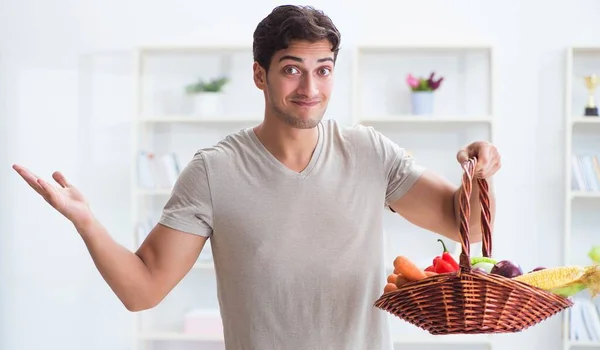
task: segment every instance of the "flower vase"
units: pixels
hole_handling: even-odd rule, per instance
[[[194,97],[194,111],[197,117],[213,117],[217,116],[222,112],[223,94],[219,92],[203,92],[197,93]]]
[[[415,115],[429,115],[433,113],[434,101],[434,92],[430,91],[416,91],[412,93],[411,97],[412,109],[412,113]]]

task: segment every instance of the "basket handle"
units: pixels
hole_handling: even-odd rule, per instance
[[[471,270],[470,259],[469,223],[470,219],[470,199],[472,191],[473,178],[477,162],[477,158],[472,158],[462,163],[462,167],[464,171],[462,182],[462,191],[459,199],[460,203],[460,218],[461,220],[459,229],[462,247],[459,263],[462,272]],[[480,190],[479,197],[481,208],[482,250],[483,257],[491,257],[492,250],[491,227],[491,217],[488,182],[482,178],[477,178],[476,180]]]

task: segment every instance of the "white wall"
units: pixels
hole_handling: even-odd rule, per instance
[[[278,1],[239,2],[238,8],[227,2],[189,1],[60,1],[22,0],[9,3],[5,0],[0,5],[0,158],[1,193],[0,204],[0,349],[128,349],[129,316],[99,276],[78,236],[67,222],[53,211],[10,170],[11,163],[22,163],[46,177],[58,168],[96,199],[98,189],[110,191],[110,179],[101,177],[89,178],[78,165],[81,160],[77,66],[80,53],[129,48],[137,44],[156,43],[201,43],[206,40],[249,43],[255,26]],[[414,41],[440,38],[485,40],[495,46],[497,74],[497,143],[503,155],[503,168],[497,179],[498,207],[495,252],[530,265],[561,265],[561,236],[563,225],[563,174],[564,48],[569,45],[600,45],[596,24],[600,6],[598,1],[555,1],[553,6],[542,0],[489,2],[477,1],[376,1],[370,6],[355,0],[348,2],[320,1],[312,3],[330,14],[342,32],[344,45],[386,36]],[[522,334],[498,337],[498,349],[560,349],[560,319],[554,318]],[[92,204],[103,216],[112,209],[103,199]],[[112,232],[118,240],[128,244],[126,233]]]

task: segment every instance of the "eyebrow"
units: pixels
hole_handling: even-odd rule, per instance
[[[280,62],[287,59],[302,63],[303,61],[303,59],[299,57],[289,55],[285,55],[280,58],[279,61]],[[333,62],[333,58],[329,57],[325,57],[327,58],[321,58],[316,61],[320,63],[324,62],[329,61]]]

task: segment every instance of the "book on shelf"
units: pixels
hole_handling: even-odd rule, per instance
[[[598,342],[600,345],[600,306],[594,304],[591,300],[582,298],[576,298],[574,301],[574,305],[570,308],[569,319],[570,330],[569,339],[573,342]]]
[[[592,192],[596,192],[600,191],[600,153],[598,154],[574,154],[571,156],[572,170],[572,184],[571,188],[573,191]]]
[[[138,157],[138,179],[140,188],[149,189],[171,189],[174,185],[181,171],[180,165],[176,156],[174,153],[157,154],[152,152],[140,151]]]

